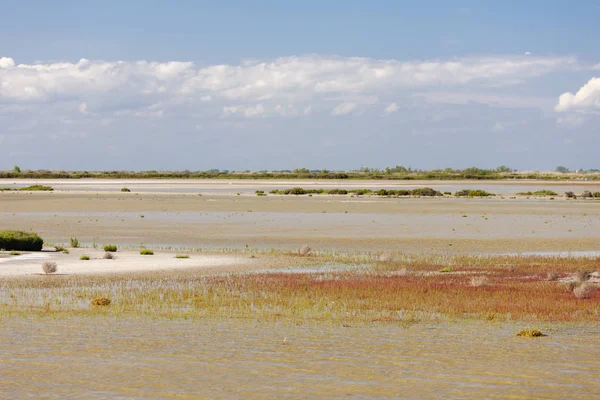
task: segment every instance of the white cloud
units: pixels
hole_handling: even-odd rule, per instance
[[[262,104],[256,104],[258,105],[245,107],[246,106],[229,106],[223,107],[222,116],[231,116],[236,114],[251,118],[252,117],[263,116],[268,112]]]
[[[389,104],[385,109],[384,111],[386,114],[390,114],[395,112],[399,110],[400,107],[394,102],[394,103]]]
[[[193,63],[172,61],[163,63],[142,61],[132,62],[117,61],[113,62],[82,60],[76,63],[16,64],[9,58],[0,58],[0,97],[22,101],[53,101],[67,99],[86,101],[92,98],[112,95],[149,96],[164,98],[184,96],[206,101],[217,98],[258,102],[274,99],[299,100],[330,94],[370,93],[383,90],[421,87],[456,86],[471,84],[501,85],[563,69],[575,68],[578,63],[573,57],[475,57],[446,60],[418,61],[382,60],[359,58],[305,56],[280,58],[267,62],[245,62],[238,65],[218,65],[199,67]]]
[[[88,112],[87,107],[87,103],[84,102],[84,103],[79,104],[78,108],[79,112],[83,114],[87,114]]]
[[[556,119],[557,124],[564,126],[568,128],[577,128],[584,124],[585,120],[586,119],[582,116],[578,114],[568,114],[562,117]]]
[[[336,116],[340,116],[345,115],[350,113],[354,110],[356,109],[357,105],[356,103],[342,103],[337,106],[332,110],[331,115]]]
[[[556,112],[574,111],[589,112],[600,111],[600,78],[593,78],[580,88],[575,94],[568,92],[561,95],[555,108]]]

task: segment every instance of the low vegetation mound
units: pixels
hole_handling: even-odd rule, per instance
[[[140,251],[140,255],[154,255],[154,252],[151,250],[147,249],[143,249]]]
[[[540,337],[545,336],[542,332],[536,329],[523,329],[517,333],[517,336],[522,337]]]
[[[559,195],[555,192],[550,190],[541,190],[537,191],[533,191],[535,192],[530,191],[526,192],[518,192],[517,195],[524,196],[557,196]]]
[[[104,249],[105,252],[116,252],[117,250],[117,246],[115,245],[105,245],[103,249]]]
[[[298,187],[288,189],[274,190],[270,191],[271,194],[288,195],[308,195],[317,194],[340,195],[344,195],[353,194],[357,196],[368,195],[372,195],[392,197],[407,196],[444,196],[441,192],[430,188],[402,189],[395,190],[381,189],[374,191],[370,189],[353,189],[351,190],[338,188],[330,189],[306,189]],[[262,195],[263,191],[256,191],[257,195]]]
[[[35,233],[15,230],[9,230],[7,231],[0,231],[0,248],[9,251],[41,251],[44,242],[42,238]]]
[[[57,272],[57,263],[52,261],[46,261],[42,263],[42,269],[45,274],[51,274]]]
[[[50,186],[38,185],[31,185],[31,186],[20,188],[9,188],[3,187],[5,188],[0,188],[0,191],[51,191],[55,190]]]
[[[462,189],[464,190],[457,191],[455,194],[456,197],[484,197],[495,196],[495,194],[487,192],[488,191],[478,189],[476,190]]]

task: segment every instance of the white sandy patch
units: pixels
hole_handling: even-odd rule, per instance
[[[103,259],[104,251],[89,249],[70,249],[70,254],[66,254],[55,252],[25,253],[19,256],[13,256],[0,258],[0,276],[12,276],[38,274],[42,273],[41,264],[45,261],[53,261],[57,263],[58,269],[57,274],[99,274],[125,272],[170,270],[196,268],[233,267],[247,265],[251,260],[243,257],[226,255],[191,254],[189,259],[176,259],[174,253],[156,251],[154,255],[141,255],[135,251],[120,251],[114,254],[114,259]],[[88,255],[91,260],[80,260],[81,255]]]

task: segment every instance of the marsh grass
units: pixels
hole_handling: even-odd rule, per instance
[[[82,255],[81,257],[80,255],[80,260],[85,261],[90,260],[90,257],[86,255]]]
[[[418,319],[439,316],[488,320],[507,319],[526,321],[597,321],[600,317],[600,292],[593,290],[586,301],[580,301],[559,282],[550,282],[546,278],[548,272],[557,271],[566,274],[598,265],[599,259],[575,259],[499,256],[490,257],[394,254],[393,262],[377,262],[378,254],[356,254],[301,256],[297,253],[262,256],[260,260],[274,269],[249,273],[220,273],[208,275],[200,270],[188,270],[119,274],[96,276],[59,275],[50,280],[32,276],[3,279],[0,283],[0,313],[28,315],[42,312],[46,304],[51,303],[53,315],[90,314],[100,313],[111,316],[142,316],[172,318],[233,318],[332,321],[343,323],[364,322],[406,323],[409,315],[416,315]],[[114,300],[111,308],[87,308],[84,299],[106,297]],[[471,278],[480,277],[483,273],[490,278],[486,285],[471,286]],[[508,273],[506,263],[518,265],[518,272]],[[444,267],[452,267],[453,274],[441,274],[437,271]],[[320,268],[328,263],[349,268]],[[366,268],[352,268],[360,262],[366,262]],[[276,269],[294,266],[294,272]]]
[[[109,244],[104,246],[103,249],[106,252],[116,252],[117,250],[117,245]]]
[[[175,257],[175,258],[180,259],[189,259],[190,257],[189,255],[185,254],[177,254]]]
[[[545,336],[542,332],[536,329],[523,329],[517,333],[517,336],[522,337],[526,337],[530,338],[535,337],[541,337]]]

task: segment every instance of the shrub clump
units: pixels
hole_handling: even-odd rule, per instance
[[[525,192],[518,192],[517,195],[524,196],[555,196],[559,195],[555,192],[550,190],[541,190],[533,192],[531,191]]]
[[[72,248],[78,248],[79,246],[79,240],[77,238],[73,237],[71,238],[70,239],[70,244]]]
[[[140,251],[140,255],[154,255],[154,252],[151,250],[147,249],[143,249]]]
[[[90,257],[86,255],[82,255],[80,258],[80,260],[85,261],[90,260]]]
[[[45,274],[49,274],[54,273],[57,271],[57,263],[52,261],[46,261],[42,263],[42,269]]]
[[[104,253],[103,259],[115,259],[115,256],[110,252],[105,252],[105,255]]]
[[[573,294],[576,298],[581,299],[587,299],[591,296],[589,295],[595,290],[594,286],[588,283],[584,283],[575,287],[573,290]]]
[[[299,250],[299,255],[304,256],[309,256],[312,251],[311,247],[307,246],[309,245],[303,245]]]
[[[105,245],[103,248],[105,252],[116,252],[117,250],[117,246],[115,245]]]
[[[175,258],[180,259],[189,259],[190,257],[189,255],[185,254],[179,254],[175,256]]]
[[[129,188],[125,187],[124,186],[121,190],[121,192],[131,192],[131,190]]]
[[[55,190],[50,186],[38,185],[30,185],[32,186],[25,187],[18,189],[21,191],[51,191]]]
[[[103,297],[99,297],[92,300],[91,303],[94,306],[107,306],[111,304],[111,300],[107,298]]]
[[[462,189],[464,190],[457,191],[455,194],[456,197],[486,197],[495,196],[495,194],[487,192],[488,191],[477,189],[478,190]]]
[[[8,251],[41,251],[44,242],[42,238],[35,233],[15,230],[10,230],[6,231],[0,231],[0,249],[4,249]]]
[[[522,337],[541,337],[545,336],[542,332],[536,329],[523,329],[517,333],[517,336]]]

